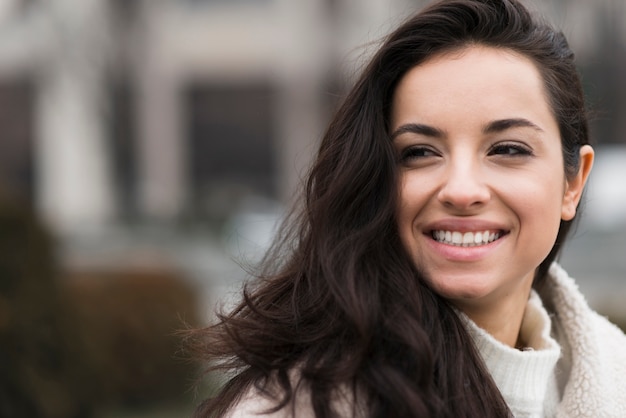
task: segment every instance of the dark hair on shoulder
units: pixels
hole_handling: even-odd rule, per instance
[[[275,396],[276,410],[291,404],[298,389],[308,390],[317,417],[337,416],[332,402],[340,388],[348,389],[371,417],[508,417],[511,413],[481,360],[466,330],[452,307],[427,287],[399,241],[396,223],[397,187],[397,159],[389,137],[388,124],[392,96],[398,82],[409,69],[437,55],[476,44],[511,50],[533,60],[542,75],[548,99],[560,129],[566,176],[577,173],[580,146],[589,142],[584,99],[573,56],[564,35],[534,16],[516,0],[451,0],[434,3],[406,21],[386,38],[336,113],[325,134],[304,190],[303,209],[292,216],[284,228],[285,235],[268,257],[268,265],[275,266],[246,288],[242,302],[229,315],[221,315],[218,324],[191,334],[201,354],[216,366],[234,374],[218,395],[200,406],[197,416],[221,416],[252,386]],[[570,224],[563,221],[554,247],[537,272],[536,283],[542,280],[564,241]]]

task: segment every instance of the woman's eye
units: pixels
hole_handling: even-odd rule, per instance
[[[533,154],[531,149],[525,146],[518,144],[498,144],[490,148],[489,155],[517,156],[529,156]]]
[[[440,155],[436,151],[428,147],[420,146],[414,146],[406,149],[402,151],[400,158],[404,162],[412,160],[437,156]]]

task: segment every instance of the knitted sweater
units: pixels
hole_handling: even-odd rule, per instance
[[[468,328],[493,378],[516,418],[537,417],[578,418],[626,418],[626,337],[622,331],[592,310],[588,305],[575,283],[559,265],[552,264],[545,285],[538,295],[531,295],[523,323],[522,335],[534,351],[520,351],[502,347],[485,332],[470,324]],[[237,418],[255,416],[272,407],[273,403],[252,389],[226,414],[230,418]],[[295,405],[264,416],[273,418],[302,417],[313,417],[309,394],[304,391],[296,391]],[[354,410],[348,395],[338,397],[336,405],[342,416],[354,416]],[[365,410],[356,415],[367,415]]]
[[[560,344],[551,337],[551,321],[537,293],[533,291],[526,307],[520,331],[520,340],[526,344],[523,350],[515,349],[500,342],[478,326],[464,315],[460,314],[486,366],[515,418],[531,418],[554,417],[560,400],[560,393],[557,381],[557,362],[561,354]]]

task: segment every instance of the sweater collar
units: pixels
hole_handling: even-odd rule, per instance
[[[551,336],[551,320],[538,295],[532,290],[524,315],[520,332],[520,340],[525,342],[528,348],[524,350],[514,349],[500,342],[478,326],[466,316],[460,314],[487,368],[505,400],[515,415],[521,414],[528,414],[522,416],[544,416],[545,408],[552,409],[558,402],[558,392],[555,375],[555,368],[561,352],[560,346]]]

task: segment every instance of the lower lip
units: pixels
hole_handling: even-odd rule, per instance
[[[477,246],[465,247],[451,245],[439,242],[427,235],[427,241],[434,252],[449,261],[468,262],[479,261],[487,257],[506,239],[506,235],[505,235],[494,241],[487,244]]]

